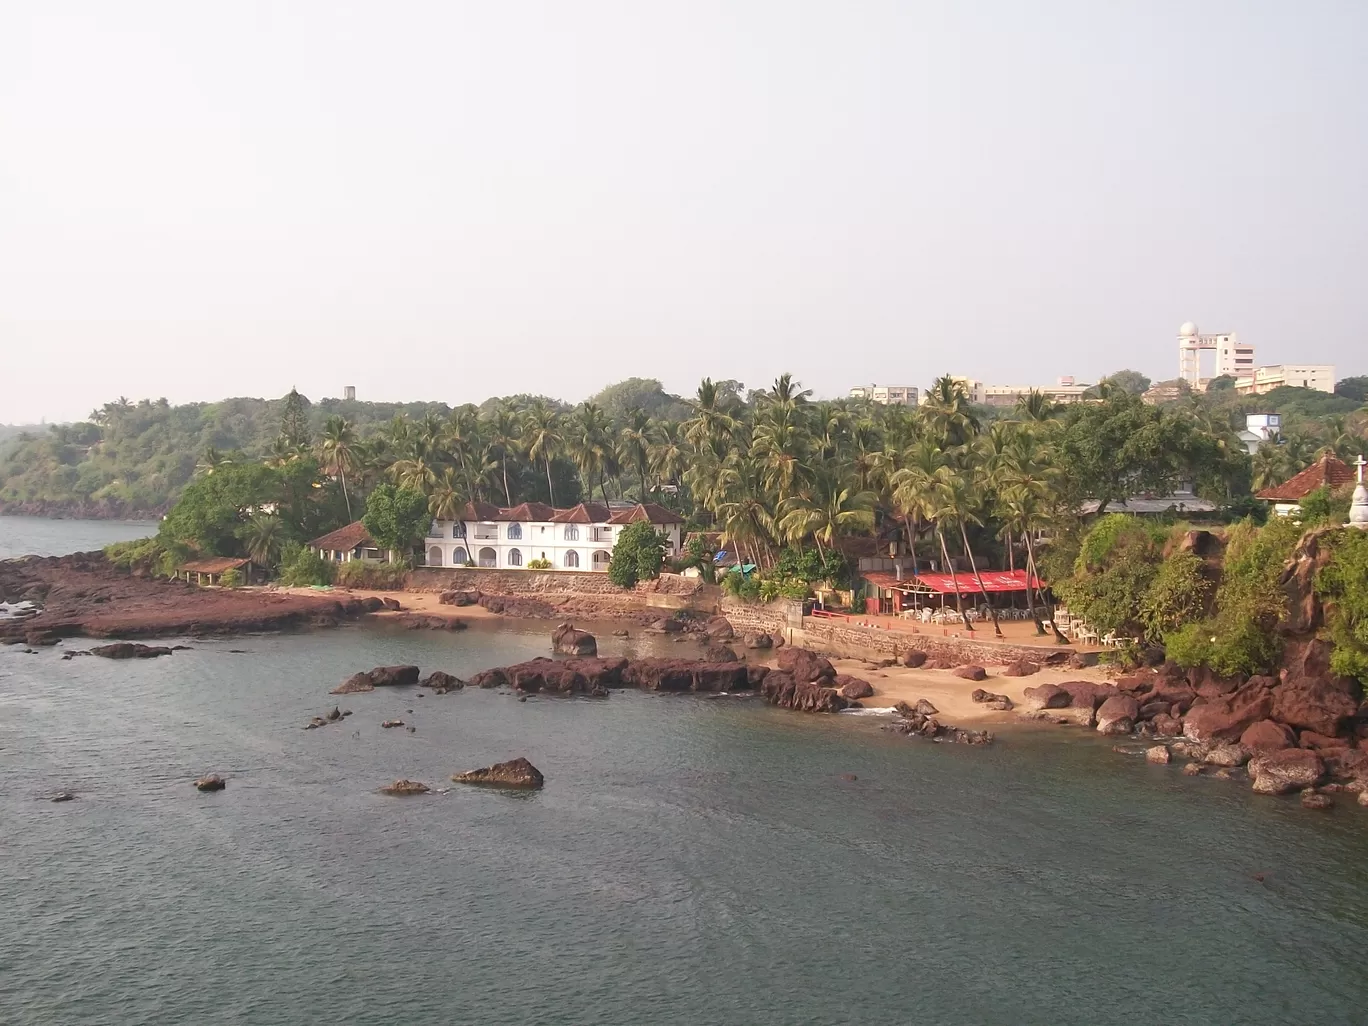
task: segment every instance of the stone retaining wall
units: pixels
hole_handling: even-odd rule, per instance
[[[492,595],[522,597],[573,596],[594,596],[630,606],[676,609],[692,607],[712,609],[716,607],[721,589],[704,584],[701,580],[663,573],[658,579],[639,583],[634,589],[624,590],[613,583],[605,573],[595,572],[481,569],[477,568],[414,568],[406,582],[406,590],[418,592],[439,592],[451,590],[475,590]]]

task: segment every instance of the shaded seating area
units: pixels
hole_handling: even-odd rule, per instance
[[[1025,595],[1029,589],[1038,593],[1046,586],[1036,577],[1028,578],[1025,570],[980,571],[983,587],[972,573],[958,572],[954,575],[936,572],[901,575],[884,571],[871,571],[860,575],[871,593],[866,596],[866,612],[873,614],[890,614],[927,623],[939,624],[962,621],[958,608],[962,602],[970,621],[987,620],[991,615],[990,604],[1000,620],[1028,619],[1030,615]]]
[[[220,583],[223,574],[230,570],[238,571],[242,584],[251,584],[260,576],[259,571],[249,558],[216,557],[186,562],[178,567],[176,572],[178,577],[200,584],[216,585]]]

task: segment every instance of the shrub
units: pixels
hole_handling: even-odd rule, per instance
[[[340,586],[375,590],[396,590],[404,587],[410,568],[406,561],[391,563],[371,563],[360,561],[352,561],[338,565],[334,581]]]
[[[219,586],[226,588],[236,588],[241,586],[243,582],[243,577],[240,571],[235,568],[229,568],[221,573],[219,579]]]
[[[1161,560],[1161,545],[1168,531],[1124,514],[1112,514],[1102,517],[1082,539],[1072,576],[1055,584],[1055,590],[1068,602],[1070,609],[1100,633],[1135,633],[1141,623],[1141,602],[1157,574]]]
[[[336,564],[330,563],[309,549],[296,545],[287,547],[282,556],[279,579],[281,583],[287,586],[300,587],[321,586],[331,584],[334,578]]]
[[[1161,563],[1140,603],[1139,616],[1147,638],[1156,641],[1190,623],[1198,622],[1205,617],[1213,586],[1205,573],[1205,565],[1202,559],[1190,552],[1177,552]]]
[[[554,566],[549,559],[539,558],[528,560],[526,568],[532,570],[550,570]]]
[[[742,587],[745,582],[745,576],[737,571],[730,571],[723,575],[721,585],[724,592],[728,595],[734,597],[740,597]]]
[[[630,525],[622,531],[614,547],[608,570],[609,578],[621,588],[631,588],[639,581],[658,577],[664,561],[664,541],[653,525],[647,521],[639,521]]]
[[[1336,673],[1357,678],[1368,684],[1368,532],[1350,529],[1342,531],[1336,537],[1330,560],[1317,574],[1316,591],[1325,600],[1326,626],[1335,647],[1331,659],[1331,669]]]

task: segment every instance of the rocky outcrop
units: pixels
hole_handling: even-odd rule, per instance
[[[709,662],[737,662],[741,659],[732,648],[724,644],[716,643],[711,643],[704,649],[703,658]]]
[[[455,782],[479,785],[523,789],[540,789],[544,783],[544,775],[525,758],[520,757],[513,760],[453,775],[451,779]]]
[[[365,672],[357,672],[329,692],[333,694],[348,694],[374,691],[375,687],[369,674]]]
[[[391,618],[390,622],[411,630],[436,630],[457,631],[466,629],[467,625],[464,621],[454,617],[438,615],[411,613],[402,613],[398,616]]]
[[[1024,707],[1028,710],[1034,711],[1065,708],[1072,703],[1072,697],[1070,693],[1058,685],[1049,683],[1037,686],[1025,688],[1023,692],[1024,702]]]
[[[1272,718],[1291,727],[1328,736],[1338,735],[1357,713],[1362,696],[1361,688],[1352,680],[1328,675],[1301,677],[1286,680],[1272,690]]]
[[[873,696],[874,690],[871,684],[866,680],[847,675],[838,675],[835,679],[834,684],[839,690],[842,696],[848,699],[857,700]]]
[[[562,623],[552,633],[552,650],[558,654],[578,656],[597,656],[597,640],[591,633],[577,629],[571,623]]]
[[[417,781],[406,779],[399,779],[390,784],[380,788],[381,793],[392,796],[411,796],[429,793],[431,789],[428,785]]]
[[[781,669],[767,673],[760,687],[760,692],[765,701],[778,707],[804,712],[834,713],[858,705],[856,701],[846,698],[835,688],[822,683],[797,680],[792,672]],[[832,678],[820,678],[826,683]]]
[[[1184,719],[1184,735],[1194,740],[1206,742],[1217,740],[1238,740],[1246,729],[1255,723],[1269,718],[1273,707],[1273,696],[1265,684],[1266,679],[1254,678],[1225,696],[1205,698],[1201,704],[1194,704]]]
[[[505,667],[495,667],[476,674],[469,681],[472,687],[489,688],[511,687],[520,692],[601,697],[613,689],[629,688],[665,692],[726,692],[751,690],[763,676],[764,667],[749,668],[740,662],[715,663],[696,660],[650,658],[630,661],[621,657],[559,660],[540,658]]]
[[[418,683],[420,672],[419,667],[413,665],[378,666],[369,671],[367,675],[374,687],[399,686],[414,685]]]
[[[971,694],[971,698],[974,702],[988,705],[992,709],[999,711],[1011,711],[1014,707],[1014,703],[1010,697],[1006,695],[993,693],[980,688],[974,690]]]
[[[1133,732],[1140,712],[1139,705],[1133,697],[1123,694],[1116,694],[1106,698],[1096,710],[1096,728],[1099,733],[1108,736],[1127,735]]]
[[[956,667],[953,671],[954,675],[963,679],[977,682],[985,680],[987,676],[986,670],[981,666],[973,664],[967,664]]]
[[[435,670],[420,681],[420,685],[431,689],[434,694],[444,694],[454,690],[460,690],[465,686],[462,680],[449,673],[439,670]]]
[[[1020,677],[1032,675],[1040,671],[1039,664],[1031,661],[1022,659],[1008,663],[1001,669],[1001,675],[1005,677]]]
[[[986,744],[994,741],[991,732],[964,729],[940,723],[934,706],[925,699],[920,699],[914,707],[904,702],[897,703],[894,708],[897,718],[888,728],[904,735],[920,737],[939,742],[974,744]]]
[[[194,783],[195,788],[202,792],[209,792],[220,791],[226,788],[226,781],[220,776],[216,774],[211,774],[204,777],[197,779]]]
[[[1297,746],[1298,740],[1296,734],[1289,728],[1270,719],[1264,719],[1251,724],[1240,736],[1239,741],[1242,746],[1252,752],[1260,754]]]
[[[836,675],[836,671],[828,659],[808,649],[793,647],[780,650],[777,661],[779,669],[790,674],[798,683],[810,683],[820,680],[833,681]]]
[[[730,621],[725,616],[716,616],[707,621],[704,631],[708,638],[714,642],[723,643],[731,641],[736,637],[736,633]]]
[[[162,646],[150,646],[145,644],[130,642],[117,642],[111,644],[90,648],[90,654],[104,658],[115,659],[152,658],[172,654],[173,648]]]
[[[479,604],[480,592],[476,590],[451,590],[440,593],[438,600],[440,604],[447,604],[459,607],[464,607]]]
[[[1325,774],[1325,766],[1318,754],[1302,749],[1285,749],[1260,756],[1249,763],[1249,771],[1253,781],[1252,787],[1256,793],[1277,795],[1312,787],[1321,782]]]

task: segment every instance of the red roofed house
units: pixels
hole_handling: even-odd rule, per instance
[[[1282,517],[1297,512],[1301,500],[1322,487],[1333,489],[1353,482],[1356,477],[1355,471],[1341,460],[1328,453],[1319,458],[1314,464],[1279,485],[1261,490],[1254,497],[1274,503],[1274,512]]]
[[[606,571],[619,533],[628,525],[642,520],[651,523],[664,538],[668,557],[682,552],[682,517],[654,503],[628,504],[582,503],[570,509],[555,509],[543,503],[528,502],[506,510],[484,504],[467,504],[462,520],[433,520],[425,542],[426,566],[458,566],[475,565],[483,568],[524,569],[529,562],[546,560],[554,569]]]
[[[387,558],[385,551],[379,548],[371,537],[361,521],[356,521],[307,543],[307,547],[325,560],[331,562],[349,562],[353,561],[382,562]]]

